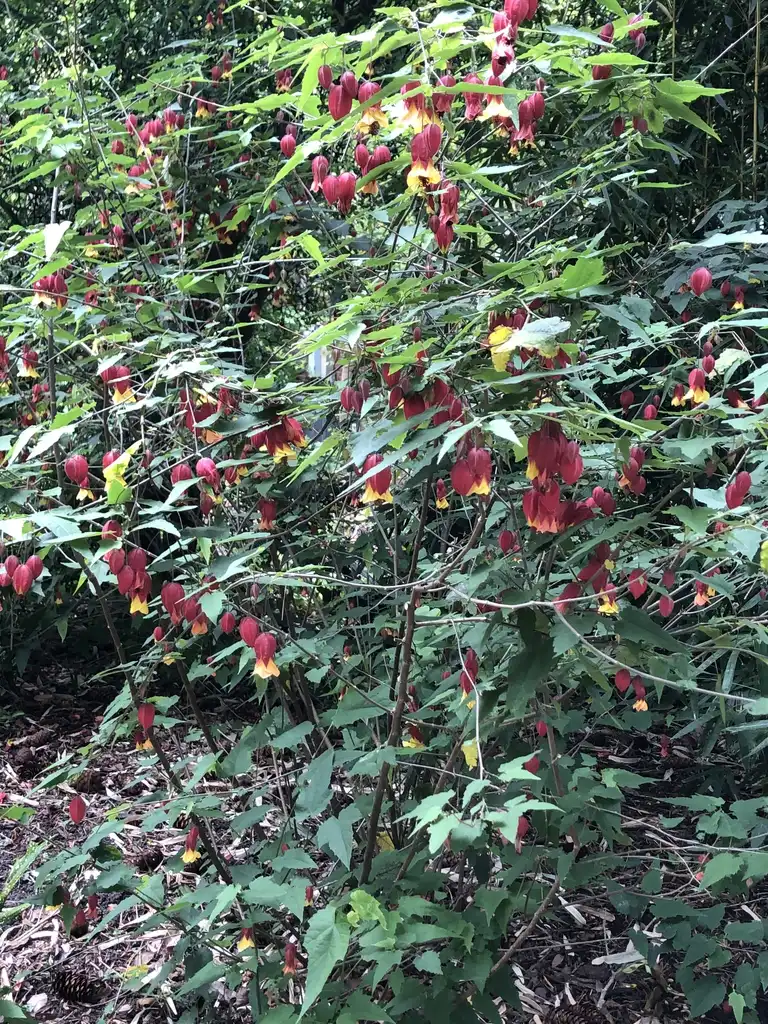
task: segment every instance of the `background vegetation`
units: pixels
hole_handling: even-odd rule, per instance
[[[389,6],[118,3],[7,6],[0,27],[0,289],[3,725],[7,751],[0,808],[8,873],[0,916],[15,950],[30,921],[56,920],[56,943],[13,955],[0,1008],[9,1019],[57,1014],[40,996],[99,1001],[106,1020],[126,997],[176,1020],[522,1020],[579,996],[624,1018],[763,1020],[765,839],[764,748],[768,744],[766,310],[764,14],[755,6],[556,4],[509,0],[500,11],[466,3]],[[151,958],[94,962],[93,951],[158,933],[168,937]]]

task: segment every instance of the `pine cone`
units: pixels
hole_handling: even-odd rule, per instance
[[[592,1005],[588,1003],[583,1003],[573,1006],[565,1004],[555,1009],[547,1016],[545,1024],[606,1024],[605,1017]]]
[[[153,871],[162,863],[163,855],[160,848],[154,847],[146,850],[135,857],[134,863],[138,870],[145,873],[149,873]]]
[[[53,971],[52,989],[56,995],[68,1002],[75,1002],[91,1004],[99,1002],[101,985],[98,981],[94,981],[81,971],[64,968],[58,968]]]
[[[102,777],[100,773],[93,769],[87,769],[71,782],[72,787],[76,792],[89,794],[105,792],[105,785]]]

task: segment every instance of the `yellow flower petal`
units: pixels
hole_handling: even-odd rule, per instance
[[[377,843],[378,849],[382,852],[394,850],[394,845],[392,840],[386,832],[379,832],[377,835]]]
[[[462,751],[466,764],[469,769],[474,769],[478,763],[478,747],[475,739],[474,739],[463,744],[462,745]]]

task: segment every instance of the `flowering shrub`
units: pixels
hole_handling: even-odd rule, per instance
[[[16,228],[3,243],[9,284],[2,312],[2,614],[20,666],[45,629],[97,614],[108,631],[126,686],[106,712],[82,761],[59,763],[41,784],[61,786],[109,743],[134,746],[138,772],[158,765],[171,797],[163,821],[191,814],[173,864],[209,874],[205,894],[168,901],[128,865],[109,869],[98,841],[112,829],[80,795],[63,799],[75,843],[40,869],[41,900],[62,884],[88,899],[103,888],[184,922],[185,939],[171,955],[187,972],[180,996],[245,985],[253,1009],[295,1002],[308,1020],[407,1019],[428,976],[440,1014],[493,1020],[518,998],[509,970],[528,914],[586,883],[603,887],[619,912],[645,923],[663,916],[661,880],[634,904],[614,879],[627,837],[623,793],[664,777],[677,739],[697,729],[701,745],[763,743],[765,523],[764,363],[759,213],[744,206],[739,224],[715,210],[716,230],[651,251],[625,233],[623,213],[659,187],[689,132],[712,132],[692,105],[720,90],[653,72],[643,55],[655,20],[619,9],[607,25],[561,26],[534,0],[509,0],[493,14],[472,6],[383,10],[362,33],[293,30],[281,16],[238,31],[217,8],[200,20],[198,38],[162,57],[140,84],[117,91],[84,47],[74,78],[34,78],[12,68],[1,95],[4,147],[12,153],[17,181],[45,182],[51,204],[33,230]],[[676,956],[674,906],[651,942],[641,930],[632,941],[651,965],[664,952],[695,1015],[724,1000],[750,1012],[760,983],[746,968],[726,983]],[[758,809],[743,833],[700,829],[698,849],[712,854],[700,885],[743,893],[764,875]],[[194,697],[204,686],[247,692],[257,719],[231,745]],[[281,818],[277,834],[261,829],[270,796],[247,784],[255,750],[294,750],[297,759],[270,813]],[[646,743],[642,774],[620,768],[574,738],[608,727]],[[184,706],[205,749],[177,762],[170,740]],[[213,795],[198,784],[210,772],[226,784]]]

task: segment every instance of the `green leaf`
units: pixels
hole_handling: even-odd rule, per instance
[[[10,999],[0,999],[0,1019],[7,1021],[17,1020],[22,1021],[34,1022],[38,1019],[29,1015],[25,1011]]]
[[[520,447],[520,441],[518,436],[507,420],[500,418],[496,418],[484,424],[484,428],[504,440],[509,441],[514,445]]]
[[[703,86],[696,81],[688,80],[659,79],[654,85],[657,90],[683,103],[690,103],[703,96],[711,96],[720,95],[730,92],[731,90]]]
[[[338,817],[330,817],[323,822],[317,832],[315,840],[318,847],[326,846],[341,862],[349,870],[353,845],[353,835],[352,824],[361,817],[355,806],[351,805],[343,810]]]
[[[765,937],[765,922],[762,920],[752,920],[747,922],[729,922],[726,926],[725,931],[725,935],[728,940],[736,942],[744,942],[752,944],[761,944]]]
[[[725,985],[711,974],[697,979],[690,985],[683,985],[683,991],[689,1002],[689,1009],[691,1017],[699,1017],[706,1013],[715,1006],[723,1002],[726,992]]]
[[[673,506],[668,509],[669,514],[673,515],[681,521],[685,527],[695,535],[700,536],[706,534],[709,522],[712,517],[712,512],[705,508],[690,508],[683,506]]]
[[[671,117],[685,121],[704,132],[718,141],[720,141],[719,135],[699,116],[678,100],[670,96],[663,93],[657,93],[657,99],[658,105],[664,109]]]
[[[0,908],[23,876],[46,847],[48,843],[42,842],[32,842],[20,856],[14,860],[0,891]]]
[[[299,780],[300,791],[296,802],[295,815],[297,821],[302,821],[309,817],[321,813],[329,803],[332,795],[330,785],[334,756],[334,752],[330,750],[316,758],[302,775]]]
[[[202,610],[211,623],[217,623],[223,611],[225,600],[225,596],[222,592],[215,590],[200,595],[199,602]]]
[[[313,731],[313,725],[309,722],[303,722],[270,740],[270,746],[276,750],[281,750],[285,749],[296,750],[300,745]]]
[[[551,282],[550,290],[559,294],[572,294],[577,295],[582,291],[599,285],[604,279],[605,275],[603,258],[594,257],[580,257],[566,267],[560,276]]]
[[[226,964],[211,960],[193,974],[193,976],[184,982],[178,991],[178,995],[181,996],[185,994],[210,985],[213,982],[223,977],[227,973],[227,968]]]
[[[304,941],[304,945],[308,955],[308,966],[304,1000],[301,1007],[300,1018],[306,1013],[320,995],[335,965],[345,958],[349,942],[350,928],[345,918],[332,906],[327,906],[312,916]]]
[[[438,953],[433,950],[428,950],[415,958],[413,965],[416,970],[426,972],[435,975],[442,975],[442,965]]]
[[[708,888],[727,878],[740,874],[744,865],[743,858],[733,853],[724,852],[717,855],[706,864],[701,884],[702,888]]]
[[[616,631],[625,639],[632,640],[642,644],[658,647],[676,653],[687,653],[688,648],[669,634],[663,627],[656,622],[645,612],[625,602],[622,606],[621,613],[616,623]]]

